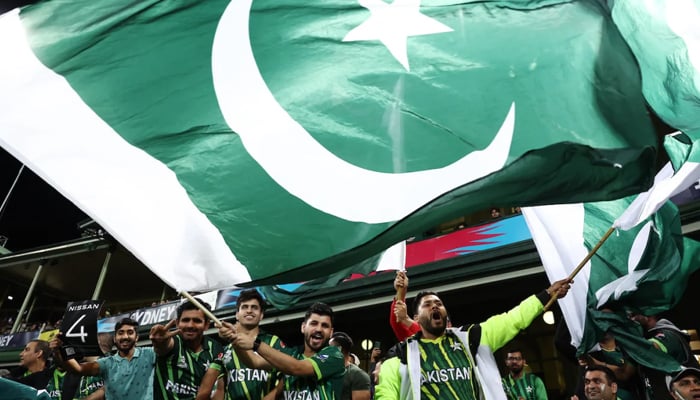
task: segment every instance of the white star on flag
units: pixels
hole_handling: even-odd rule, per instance
[[[381,0],[359,0],[360,5],[368,9],[371,14],[369,18],[346,35],[342,41],[346,42],[357,41],[378,40],[383,43],[394,57],[406,70],[410,71],[407,52],[407,40],[409,36],[417,36],[454,31],[451,28],[425,15],[420,12],[420,0],[395,0],[390,5]]]

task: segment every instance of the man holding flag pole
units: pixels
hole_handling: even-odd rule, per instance
[[[217,342],[204,336],[204,331],[209,328],[210,320],[206,312],[202,308],[210,311],[211,307],[206,303],[187,300],[177,308],[177,318],[164,326],[158,324],[151,327],[150,336],[154,350],[157,355],[156,369],[154,379],[154,399],[170,400],[195,399],[201,382],[211,362],[223,353],[223,347]],[[218,390],[223,390],[223,382],[219,380],[215,382]],[[169,330],[176,325],[177,330]]]
[[[700,267],[698,243],[681,235],[678,210],[667,198],[683,189],[687,183],[687,173],[675,173],[669,163],[656,177],[654,186],[648,191],[639,195],[608,202],[546,206],[522,209],[546,271],[550,278],[564,274],[577,275],[579,284],[572,288],[573,296],[560,303],[572,337],[572,343],[581,355],[591,351],[606,331],[614,333],[617,340],[640,366],[667,373],[676,372],[680,366],[678,362],[644,340],[640,329],[625,318],[630,311],[651,315],[668,310],[677,303],[684,290],[688,277]],[[666,146],[677,169],[693,158],[694,146],[686,146],[684,151],[679,151],[681,141],[689,142],[686,136],[677,134],[667,137]],[[660,398],[668,392],[656,384],[654,398]],[[577,264],[578,260],[583,260],[572,272],[566,267]],[[602,312],[603,306],[612,309],[613,313]]]

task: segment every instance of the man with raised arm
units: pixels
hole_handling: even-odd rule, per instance
[[[192,400],[196,398],[200,383],[212,361],[219,357],[223,352],[222,346],[217,342],[204,336],[204,332],[209,328],[210,321],[203,311],[190,301],[185,301],[177,309],[177,318],[166,325],[154,325],[151,330],[150,337],[157,357],[157,361],[154,381],[154,400]],[[199,301],[206,309],[211,310],[209,304]],[[177,323],[177,330],[169,330]],[[223,383],[217,388],[223,391]]]
[[[460,328],[448,328],[447,310],[436,292],[419,292],[414,301],[414,320],[418,321],[422,331],[398,345],[395,357],[386,360],[381,367],[379,382],[375,392],[375,399],[417,400],[422,399],[460,400],[477,400],[483,393],[487,399],[506,399],[497,366],[492,353],[506,344],[539,315],[552,296],[560,298],[566,295],[572,281],[565,279],[556,282],[536,296],[531,296],[507,313],[494,316],[479,324],[466,325]]]
[[[115,324],[115,331],[114,342],[117,348],[116,354],[93,361],[80,364],[73,359],[64,361],[60,351],[62,344],[59,334],[50,342],[50,346],[53,351],[54,359],[68,370],[84,376],[93,376],[98,375],[103,378],[105,385],[105,400],[153,400],[153,379],[155,359],[156,355],[152,347],[137,348],[136,344],[138,340],[138,322],[128,318],[124,318]]]

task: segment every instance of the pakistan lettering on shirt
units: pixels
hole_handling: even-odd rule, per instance
[[[52,400],[72,400],[76,394],[80,377],[74,374],[69,374],[65,371],[61,371],[55,367],[45,389],[47,393]]]
[[[79,392],[79,398],[84,398],[88,396],[104,386],[104,379],[100,376],[83,376],[80,381]]]
[[[261,399],[274,388],[277,381],[276,377],[277,371],[269,371],[248,368],[240,361],[231,345],[225,347],[223,355],[212,363],[211,367],[226,374],[226,391],[229,399],[241,399],[254,400]],[[284,349],[284,343],[276,336],[260,331],[258,337],[261,341],[278,350]]]
[[[334,346],[327,346],[313,356],[308,358],[303,355],[304,347],[298,347],[281,349],[284,353],[301,360],[306,359],[311,361],[314,365],[316,375],[312,377],[284,376],[284,385],[283,400],[340,400],[342,392],[343,379],[345,372],[344,358],[338,347]]]
[[[436,339],[420,339],[421,377],[421,391],[423,399],[458,400],[472,400],[478,398],[472,375],[472,366],[461,342],[451,335],[446,335]]]
[[[194,353],[184,346],[180,336],[175,336],[173,349],[167,355],[157,357],[154,382],[154,400],[194,400],[203,376],[211,363],[223,353],[223,348],[219,343],[205,337],[202,346],[202,350],[198,353]]]
[[[50,380],[49,381],[45,390],[51,398],[53,400],[62,400],[62,389],[64,378],[65,380],[66,371],[60,371],[57,369],[55,369]]]

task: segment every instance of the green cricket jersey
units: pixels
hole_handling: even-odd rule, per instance
[[[524,373],[522,377],[518,379],[514,379],[510,373],[502,379],[505,391],[509,399],[515,399],[517,400],[521,398],[527,400],[547,400],[547,395],[546,388],[542,380],[536,375],[529,373]]]
[[[212,363],[210,367],[225,375],[226,379],[226,396],[227,400],[256,400],[261,399],[274,388],[277,382],[276,375],[277,371],[267,371],[259,369],[252,369],[245,366],[239,359],[232,345],[230,344],[225,347],[223,354]],[[258,335],[259,339],[275,349],[280,350],[285,347],[283,343],[277,336],[266,333],[261,330]]]
[[[174,348],[166,355],[157,357],[154,380],[154,400],[195,400],[199,385],[210,364],[224,352],[221,344],[209,338],[205,337],[202,345],[202,349],[198,354],[191,351],[184,345],[180,335],[174,337]]]
[[[499,374],[491,353],[505,345],[522,329],[526,328],[536,316],[542,312],[543,305],[550,298],[544,291],[536,296],[531,296],[508,312],[494,316],[479,324],[447,329],[441,337],[434,339],[424,339],[421,332],[398,345],[396,352],[397,356],[386,360],[382,365],[379,382],[375,389],[375,400],[474,400],[479,398],[482,392],[495,394],[504,392],[498,378],[488,379]],[[479,368],[482,379],[474,370],[475,354],[488,351],[488,358],[483,358]]]
[[[338,347],[334,346],[327,346],[310,358],[304,356],[304,346],[282,349],[283,352],[300,360],[310,360],[314,366],[315,376],[284,376],[284,388],[283,398],[287,400],[305,400],[309,399],[318,400],[340,400],[342,392],[343,380],[345,372],[345,365],[344,358]]]

